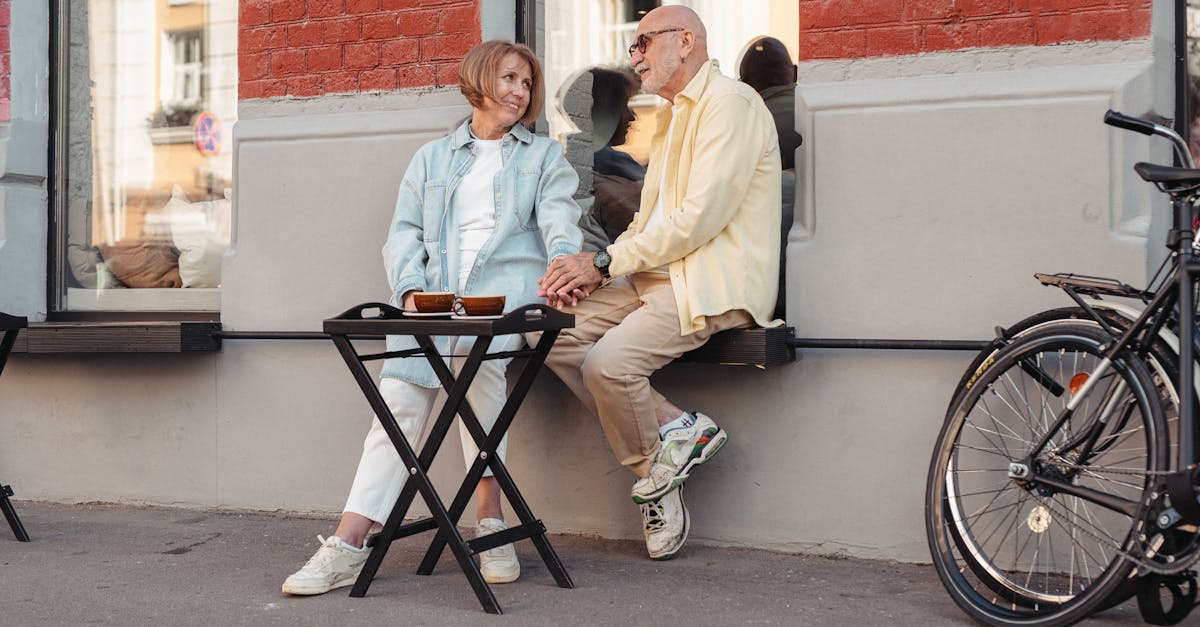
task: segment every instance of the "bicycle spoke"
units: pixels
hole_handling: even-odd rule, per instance
[[[992,412],[988,406],[985,398],[981,397],[980,402],[983,407],[983,411],[992,421],[997,427],[998,431],[1002,426],[1011,433],[1012,437],[1026,444],[1030,447],[1035,443],[1031,440],[1027,439],[1023,437],[1007,425],[999,421],[994,412]],[[990,389],[991,394],[996,395],[994,389]],[[1008,456],[1011,460],[1016,458],[1010,454]]]
[[[1017,440],[1019,443],[1027,445],[1031,447],[1033,442],[1019,438],[1017,436],[1001,434],[998,431],[988,430],[973,424],[967,425],[980,434],[991,443],[991,438],[986,437],[990,434],[1001,438],[1005,438]]]

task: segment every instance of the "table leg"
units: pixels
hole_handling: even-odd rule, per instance
[[[10,486],[6,485],[0,485],[0,509],[3,513],[15,535],[17,540],[29,543],[30,539],[19,518],[9,498],[14,494]],[[19,330],[19,328],[6,330],[0,344],[0,372],[1,374],[13,347]]]
[[[375,543],[351,592],[354,597],[364,596],[399,529],[415,495],[418,490],[427,504],[437,528],[435,537],[447,542],[485,611],[496,615],[503,612],[471,557],[469,550],[428,477],[426,472],[448,431],[454,415],[453,409],[465,399],[465,393],[486,352],[487,342],[477,343],[483,345],[478,354],[473,351],[460,373],[458,381],[453,381],[448,392],[447,405],[439,415],[419,457],[405,438],[374,382],[346,336],[333,335],[332,338],[409,472],[410,476]],[[416,337],[431,364],[446,366],[428,337]],[[426,529],[429,525],[414,525],[414,532]]]
[[[6,364],[8,358],[15,344],[16,339],[20,329],[10,329],[5,331],[3,338],[0,342],[0,373],[2,373]]]
[[[11,487],[7,485],[0,485],[0,510],[2,510],[17,540],[23,542],[29,542],[30,539],[9,499],[13,494]]]
[[[332,339],[392,443],[407,468],[414,469],[412,480],[408,482],[385,524],[384,530],[388,538],[393,537],[414,497],[416,489],[416,456],[404,436],[376,385],[346,336],[334,335]],[[359,597],[364,596],[390,546],[390,541],[375,544],[351,592],[351,596]]]
[[[542,337],[534,352],[529,358],[490,433],[486,435],[469,405],[464,402],[455,408],[480,450],[480,456],[472,465],[449,510],[450,517],[456,521],[460,518],[475,488],[482,477],[484,468],[490,466],[498,483],[522,525],[534,530],[533,535],[521,536],[531,540],[560,587],[573,588],[573,582],[546,537],[544,526],[535,518],[503,463],[494,453],[501,439],[511,425],[517,411],[531,387],[557,335],[558,331],[547,331]],[[431,574],[445,546],[444,539],[437,537],[432,542],[418,570],[419,574]],[[445,364],[435,369],[444,386],[454,382]]]

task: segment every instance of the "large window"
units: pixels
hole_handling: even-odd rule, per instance
[[[60,36],[65,42],[56,64],[62,74],[57,125],[60,136],[56,158],[57,247],[54,266],[52,309],[56,311],[219,311],[221,259],[230,244],[232,165],[230,133],[237,106],[237,0],[60,0]]]

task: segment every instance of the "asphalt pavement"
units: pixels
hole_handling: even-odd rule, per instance
[[[675,560],[659,563],[646,558],[641,543],[566,535],[549,536],[577,587],[559,589],[528,541],[517,544],[524,572],[516,583],[492,586],[504,615],[485,614],[448,551],[431,577],[414,574],[430,535],[422,534],[395,542],[365,598],[350,598],[346,587],[318,597],[289,597],[279,592],[283,579],[306,561],[317,547],[315,535],[330,533],[334,520],[281,514],[93,504],[75,505],[13,501],[32,541],[18,543],[0,518],[0,625],[616,625],[968,625],[972,624],[948,598],[931,566],[688,544]],[[1134,603],[1127,603],[1087,622],[1096,625],[1142,625]]]

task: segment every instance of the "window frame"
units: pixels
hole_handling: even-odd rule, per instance
[[[1191,99],[1189,95],[1187,25],[1187,0],[1176,0],[1174,21],[1175,59],[1174,77],[1175,83],[1175,106],[1174,129],[1186,141],[1191,141],[1189,121],[1194,112],[1191,111]],[[1178,158],[1176,162],[1179,166]]]
[[[162,35],[162,45],[160,57],[160,82],[159,107],[183,105],[200,106],[204,100],[206,89],[203,65],[205,51],[203,30],[198,29],[184,29],[180,30],[163,30]],[[194,76],[195,84],[195,97],[192,101],[181,98],[178,91],[182,91],[177,84],[185,74]],[[189,47],[193,47],[197,59],[190,63],[179,63],[177,52],[186,38]],[[162,92],[164,87],[169,88],[170,94],[173,98],[167,98]],[[170,61],[169,71],[167,67],[168,57]]]
[[[49,99],[47,167],[48,225],[47,275],[45,279],[47,323],[74,322],[84,323],[139,322],[220,322],[222,310],[123,310],[81,311],[65,309],[66,251],[68,221],[67,174],[66,168],[69,151],[68,125],[70,84],[70,0],[53,0],[49,5]],[[204,36],[201,32],[201,53],[204,46]],[[202,82],[200,88],[202,97],[205,89]],[[169,3],[174,6],[192,2]]]

